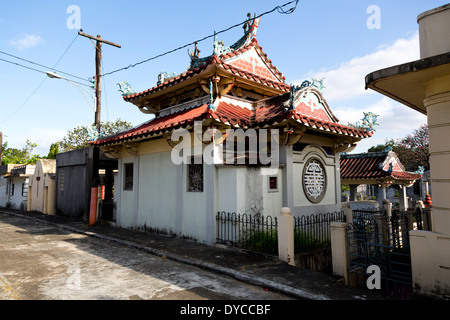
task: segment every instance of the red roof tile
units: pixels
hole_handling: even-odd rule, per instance
[[[150,121],[132,129],[112,136],[99,139],[93,142],[93,144],[100,145],[106,145],[155,135],[180,128],[184,128],[194,125],[195,121],[201,121],[205,119],[212,118],[224,123],[228,123],[234,126],[245,127],[249,125],[251,110],[223,102],[220,103],[215,110],[209,110],[207,104],[172,114],[153,119]]]
[[[376,179],[390,177],[403,180],[413,180],[418,179],[422,176],[420,174],[403,171],[394,171],[390,172],[382,169],[382,165],[386,160],[389,155],[388,151],[379,153],[370,153],[350,155],[342,155],[340,161],[340,171],[341,179],[346,180],[354,179],[355,180]]]
[[[254,125],[261,127],[266,125],[270,125],[274,123],[278,123],[288,118],[292,118],[311,128],[326,131],[328,131],[339,134],[350,135],[362,138],[371,137],[373,133],[362,129],[358,129],[336,123],[323,120],[300,114],[293,110],[289,111],[280,101],[275,101],[274,103],[263,106],[257,109],[255,115],[255,121]]]

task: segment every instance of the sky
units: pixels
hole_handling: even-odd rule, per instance
[[[93,91],[88,85],[95,73],[95,46],[89,39],[77,35],[80,27],[84,32],[121,45],[121,49],[103,44],[103,73],[108,73],[137,63],[203,38],[245,21],[249,12],[259,15],[291,0],[199,1],[145,1],[141,0],[117,1],[113,0],[81,1],[72,0],[10,1],[0,0],[0,80],[0,129],[9,147],[23,148],[27,140],[37,144],[34,154],[47,155],[51,144],[63,138],[68,131],[78,126],[90,126],[94,121]],[[273,63],[285,76],[287,84],[298,84],[312,78],[324,78],[325,87],[322,92],[333,113],[339,118],[341,124],[355,123],[363,118],[363,112],[372,112],[380,116],[372,138],[362,140],[352,153],[366,152],[371,146],[383,143],[387,139],[404,137],[426,122],[426,116],[371,90],[365,90],[365,76],[373,71],[419,59],[419,43],[417,17],[422,12],[444,5],[448,1],[428,0],[340,0],[300,0],[292,14],[283,14],[275,11],[262,17],[257,36],[258,42]],[[142,113],[133,105],[124,101],[116,84],[126,80],[137,93],[156,85],[158,74],[162,71],[182,73],[189,67],[188,47],[172,53],[103,77],[101,121],[114,121],[119,118],[135,125],[148,121],[151,117]],[[239,26],[217,35],[227,45],[231,45],[243,35],[243,27]],[[213,48],[213,39],[209,38],[198,43],[201,57],[211,55]],[[53,70],[65,79],[50,79],[44,72]],[[291,3],[285,10],[295,6]]]

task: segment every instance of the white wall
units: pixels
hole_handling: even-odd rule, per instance
[[[171,162],[170,153],[163,153],[149,154],[140,156],[139,163],[139,191],[138,210],[137,225],[141,227],[145,225],[159,230],[165,233],[175,233],[177,199],[176,188],[177,177],[176,166]]]
[[[240,166],[218,166],[218,211],[221,212],[255,214],[259,213],[265,216],[271,215],[276,217],[279,213],[282,206],[282,169],[276,174],[278,178],[278,192],[269,192],[269,184],[268,177],[261,168]]]
[[[313,145],[307,145],[301,152],[293,151],[293,172],[292,176],[293,182],[293,207],[292,214],[297,216],[321,213],[332,212],[340,210],[340,186],[339,175],[336,170],[339,168],[339,161],[338,157],[329,155],[321,148]],[[306,162],[312,157],[319,158],[324,165],[327,179],[327,183],[326,192],[322,200],[318,203],[313,203],[309,201],[304,192],[302,182],[303,169]]]
[[[29,179],[27,178],[22,178],[16,177],[18,178],[10,178],[11,182],[11,185],[14,184],[14,193],[15,194],[11,195],[11,190],[13,189],[8,190],[10,191],[10,207],[14,209],[18,209],[25,210],[27,209],[27,205],[28,185]],[[22,188],[24,188],[24,192],[22,196]],[[24,183],[24,187],[22,186]]]
[[[8,179],[2,176],[0,176],[0,207],[6,207],[6,206],[8,199]]]

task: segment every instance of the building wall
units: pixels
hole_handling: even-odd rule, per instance
[[[117,224],[125,228],[133,228],[142,230],[149,229],[165,234],[175,234],[182,237],[193,238],[202,242],[207,242],[206,224],[211,220],[207,216],[207,193],[206,186],[202,192],[187,192],[187,164],[175,165],[171,159],[171,149],[166,142],[162,146],[160,140],[141,143],[137,154],[133,156],[122,150],[119,166],[119,173],[115,181],[115,193],[120,211],[118,211]],[[125,164],[133,164],[133,185],[132,190],[125,190]],[[205,180],[207,173],[204,169]],[[215,175],[214,169],[211,175]],[[209,214],[214,215],[214,211]]]
[[[9,192],[8,183],[8,179],[2,176],[0,176],[0,207],[6,207],[6,205],[8,201],[8,190]]]
[[[35,172],[30,178],[28,199],[29,205],[28,210],[41,212],[47,214],[55,214],[55,182],[56,160],[48,160],[44,159],[37,162]]]
[[[9,201],[9,206],[14,209],[26,210],[27,206],[28,191],[28,187],[29,179],[27,178],[16,177],[10,178]]]
[[[56,214],[78,219],[82,219],[87,220],[89,214],[90,192],[90,182],[89,178],[91,175],[89,169],[89,162],[92,157],[92,148],[86,148],[58,154],[56,161],[56,172],[57,176],[56,183]]]
[[[263,169],[258,167],[236,166],[218,166],[218,211],[221,212],[244,214],[261,214],[265,216],[277,216],[280,212],[282,205],[282,168],[276,173],[272,172],[268,173]],[[278,190],[269,190],[269,177],[277,177]]]
[[[301,152],[297,152],[290,157],[291,165],[267,172],[267,168],[241,165],[208,165],[203,162],[203,191],[188,191],[188,179],[189,165],[185,163],[177,165],[172,162],[171,155],[172,149],[164,139],[143,142],[133,145],[131,153],[123,147],[119,152],[119,172],[115,181],[115,200],[117,204],[117,224],[122,227],[143,230],[151,230],[170,235],[174,235],[212,244],[215,239],[216,222],[215,217],[218,212],[261,214],[265,216],[278,216],[282,207],[289,203],[293,203],[294,214],[299,215],[340,210],[340,186],[338,157],[329,155],[321,148],[309,145]],[[327,191],[321,202],[313,204],[306,199],[302,188],[301,179],[304,163],[312,156],[322,159],[327,177]],[[133,164],[132,185],[131,191],[125,188],[126,175],[125,170],[127,164]],[[269,177],[276,178],[277,188],[270,190]],[[286,194],[292,194],[292,198],[286,203]]]
[[[150,226],[159,230],[165,233],[175,233],[176,212],[177,204],[176,190],[177,176],[176,166],[172,163],[168,151],[162,153],[148,154],[140,156],[139,163],[139,192],[137,224],[140,226]]]
[[[293,151],[292,157],[293,161],[292,176],[291,176],[293,188],[293,205],[292,214],[298,216],[321,213],[340,211],[341,202],[340,193],[339,157],[337,156],[327,154],[324,149],[314,145],[308,145],[301,151]],[[326,173],[326,192],[322,200],[317,203],[312,203],[306,196],[303,187],[302,178],[304,166],[309,159],[313,157],[319,159],[322,163]]]

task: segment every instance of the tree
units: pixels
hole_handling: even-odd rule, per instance
[[[40,157],[40,155],[33,155],[33,151],[38,145],[34,143],[27,139],[26,144],[24,148],[20,150],[15,148],[9,148],[7,140],[2,146],[3,152],[2,165],[9,164],[35,164]]]
[[[429,170],[430,166],[429,161],[429,144],[428,127],[424,124],[405,137],[400,139],[387,139],[384,144],[380,144],[369,149],[368,152],[379,152],[384,150],[390,146],[397,155],[407,171],[415,171],[419,169],[419,166],[423,166],[425,170]]]
[[[73,150],[77,149],[81,149],[89,146],[91,141],[95,139],[97,133],[94,126],[89,127],[87,126],[79,126],[69,130],[66,135],[62,140],[57,142],[60,152],[64,152]],[[115,122],[101,122],[100,136],[107,136],[114,135],[132,128],[133,126],[132,124],[126,121],[122,121],[119,117]]]
[[[386,139],[384,144],[379,144],[368,149],[368,152],[381,152],[385,150],[386,148],[390,147],[394,149],[396,147],[397,143],[394,139]]]
[[[46,159],[56,159],[56,156],[59,152],[59,146],[58,142],[51,144],[48,155],[47,155]]]
[[[425,170],[429,170],[430,166],[429,161],[429,135],[428,126],[424,124],[407,136],[399,141],[398,149],[401,154],[401,161],[403,161],[408,165],[405,165],[409,171],[417,170],[419,166],[423,166]]]

